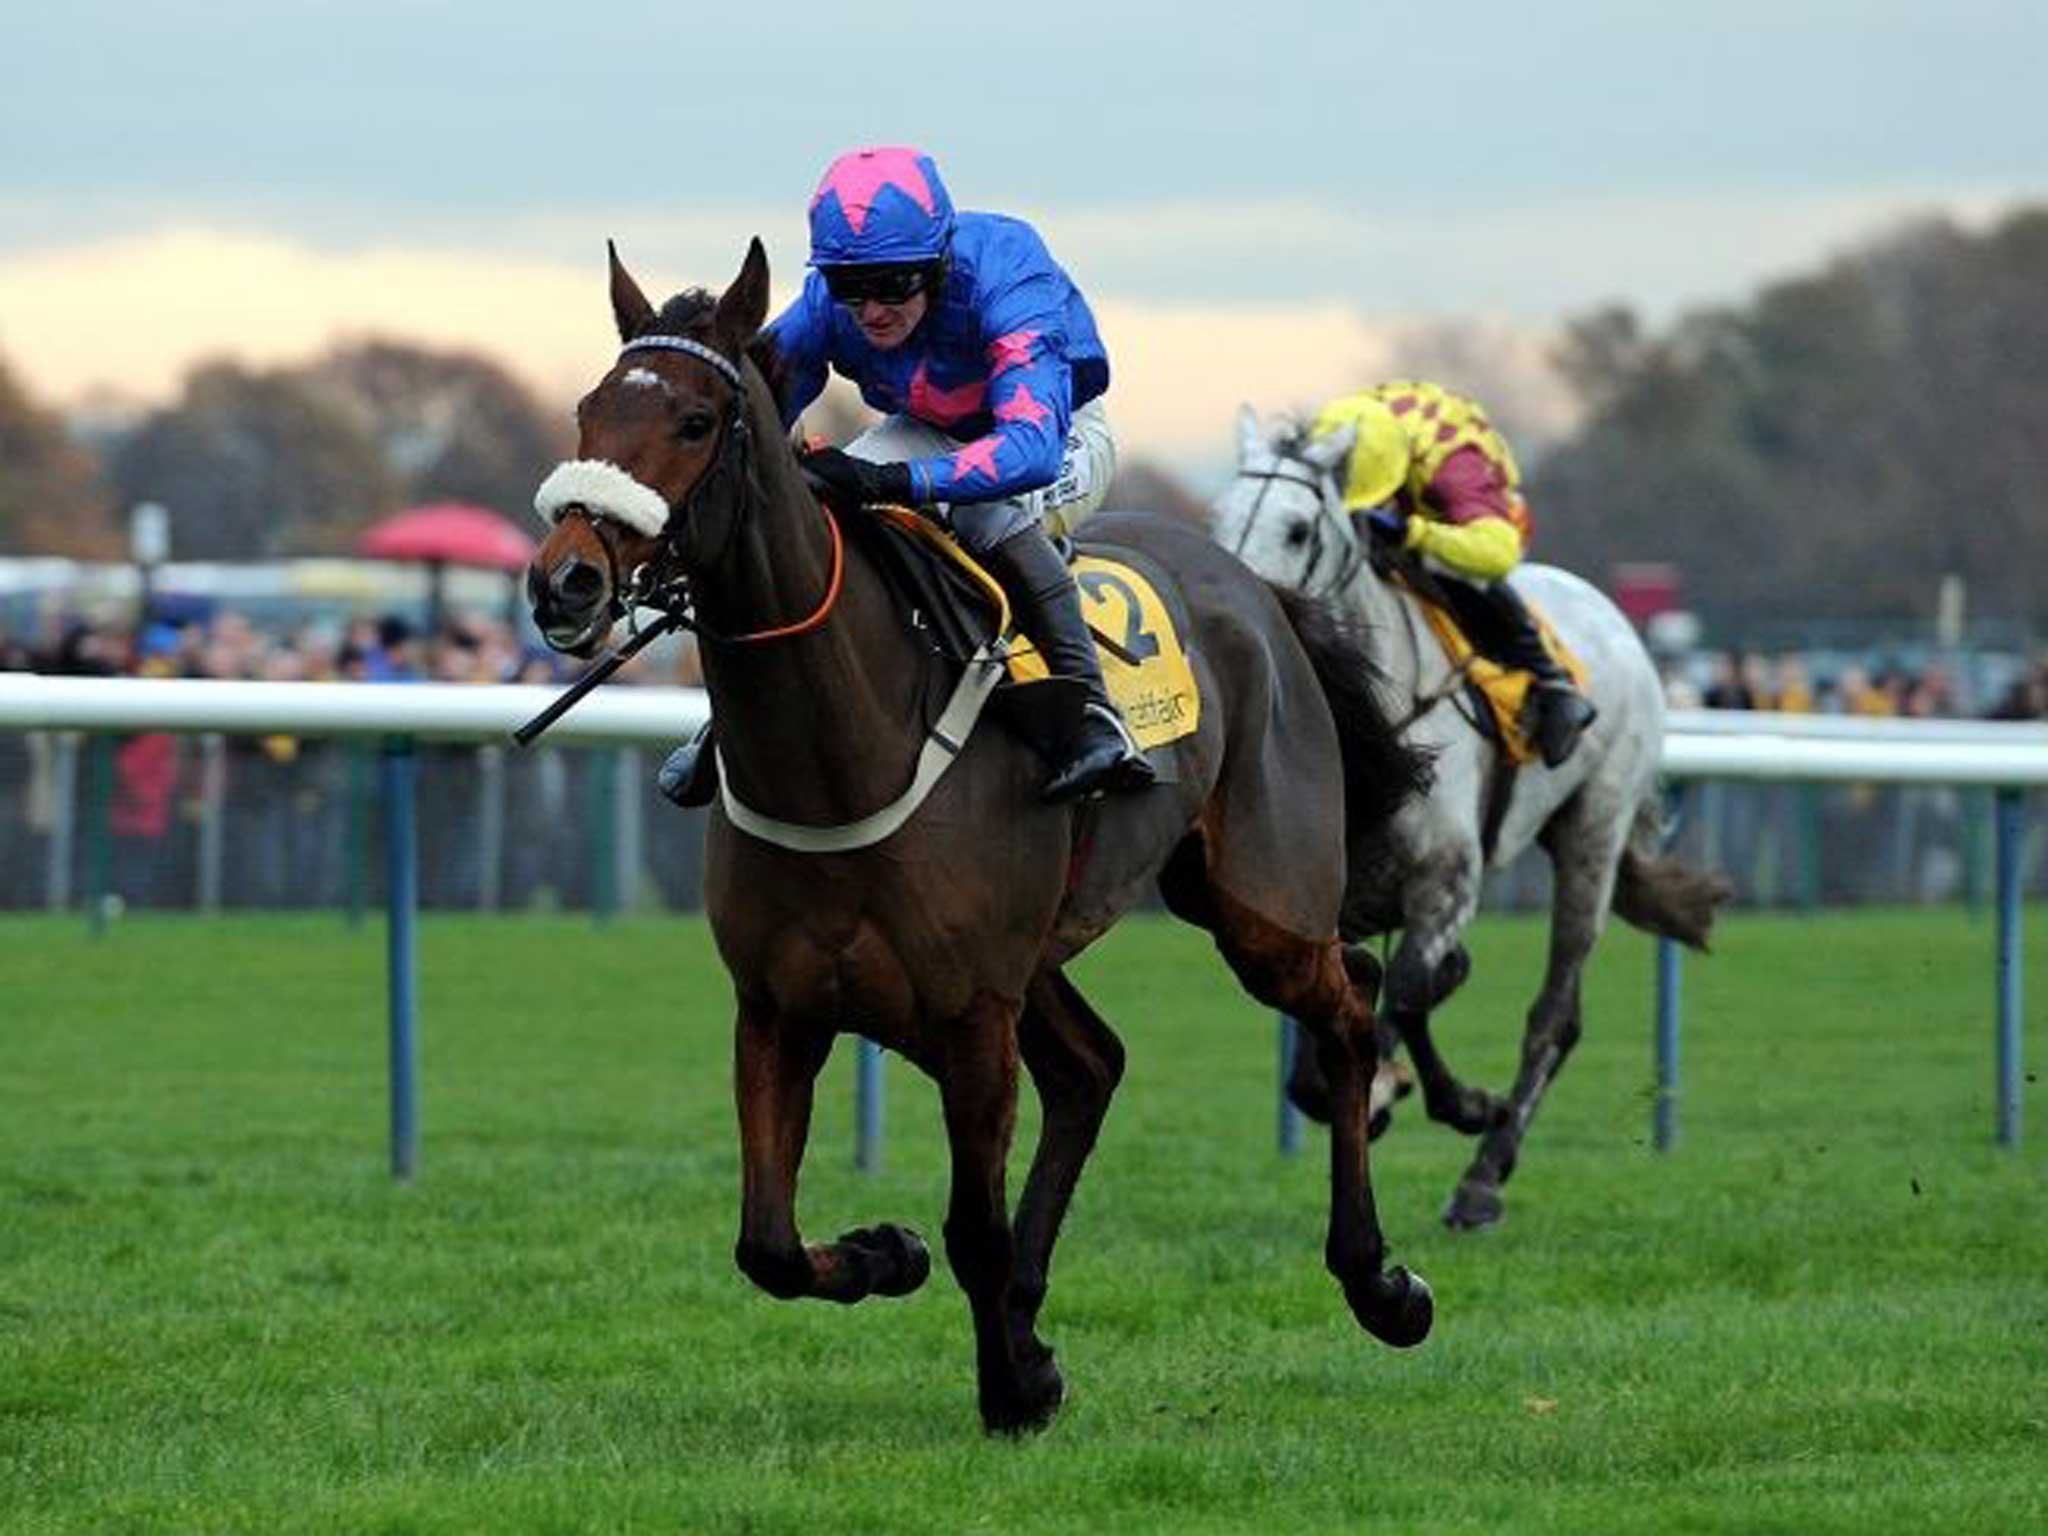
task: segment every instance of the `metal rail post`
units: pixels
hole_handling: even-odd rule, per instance
[[[1277,1144],[1279,1152],[1286,1157],[1299,1153],[1302,1139],[1301,1115],[1288,1097],[1287,1086],[1293,1070],[1296,1054],[1301,1047],[1300,1028],[1293,1018],[1283,1013],[1278,1015],[1278,1075]]]
[[[1652,1142],[1658,1152],[1668,1151],[1677,1138],[1680,1057],[1681,990],[1682,978],[1680,949],[1676,941],[1661,936],[1657,941],[1655,1046],[1655,1090],[1653,1108]],[[1667,793],[1667,821],[1674,830],[1680,825],[1688,790],[1683,783],[1672,785]]]
[[[872,1041],[860,1036],[857,1041],[855,1097],[856,1135],[854,1166],[862,1172],[876,1172],[880,1169],[884,1090],[882,1049]]]
[[[1997,937],[1996,946],[1996,1136],[1999,1144],[2016,1148],[2020,1141],[2022,1100],[2021,1030],[2022,964],[2020,924],[2021,910],[2021,852],[2024,836],[2023,791],[2016,787],[1999,787],[1995,804]]]
[[[413,740],[394,736],[384,743],[381,768],[387,871],[391,1170],[395,1179],[408,1183],[416,1172],[418,1139],[416,1000],[417,956],[416,942],[417,874],[415,813],[416,759]]]

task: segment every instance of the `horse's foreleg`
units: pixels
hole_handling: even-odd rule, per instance
[[[1012,1288],[1012,1327],[1018,1359],[1027,1370],[1052,1368],[1052,1352],[1036,1337],[1035,1324],[1047,1290],[1051,1255],[1063,1219],[1125,1065],[1122,1042],[1060,971],[1042,973],[1032,982],[1019,1023],[1020,1047],[1043,1107],[1042,1129],[1016,1217],[1016,1265]]]
[[[1449,997],[1470,973],[1469,954],[1454,936],[1443,936],[1413,928],[1405,930],[1388,974],[1387,1017],[1415,1065],[1428,1117],[1471,1136],[1499,1123],[1506,1110],[1493,1095],[1458,1078],[1442,1057],[1429,1026],[1429,1013]]]
[[[743,1187],[740,1235],[734,1252],[739,1268],[762,1289],[783,1300],[811,1296],[850,1304],[872,1294],[901,1295],[917,1288],[930,1273],[929,1254],[914,1232],[884,1225],[850,1232],[831,1245],[804,1245],[795,1222],[796,1188],[808,1133],[816,1077],[830,1051],[831,1035],[805,1028],[743,1003],[737,1023],[735,1084],[740,1125]]]
[[[985,992],[945,1032],[944,1054],[938,1074],[952,1165],[951,1191],[944,1232],[947,1257],[970,1304],[975,1332],[979,1404],[984,1426],[992,1432],[1019,1432],[1044,1426],[1057,1409],[1063,1389],[1056,1371],[1024,1369],[1017,1357],[1012,1321],[1016,1245],[1007,1212],[1005,1171],[1015,1123],[1018,1060],[1017,1009]]]

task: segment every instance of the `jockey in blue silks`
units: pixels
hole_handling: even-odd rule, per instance
[[[1055,674],[1082,682],[1082,698],[1042,794],[1051,802],[1150,784],[1154,773],[1110,704],[1073,580],[1047,532],[1068,533],[1101,505],[1114,469],[1115,450],[1101,402],[1110,377],[1107,355],[1087,303],[1028,223],[1003,215],[955,210],[933,159],[914,148],[880,147],[850,151],[829,165],[809,206],[810,268],[800,295],[763,333],[775,352],[780,407],[786,428],[821,393],[830,369],[851,380],[885,420],[847,445],[804,453],[805,470],[849,503],[915,505],[940,520],[1003,586],[1018,624]],[[695,742],[672,756],[660,775],[664,791],[683,804],[707,803],[714,788],[708,754]]]

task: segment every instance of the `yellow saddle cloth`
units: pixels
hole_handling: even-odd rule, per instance
[[[1199,691],[1181,639],[1166,606],[1151,582],[1134,567],[1096,555],[1081,555],[1071,563],[1085,620],[1093,633],[1106,687],[1138,746],[1149,749],[1193,733],[1200,723]],[[1001,631],[1009,640],[1008,673],[1015,683],[1042,681],[1050,674],[1030,640],[1014,630],[1008,603],[1000,584],[951,537],[908,509],[870,508],[967,573],[986,594]]]
[[[1478,652],[1448,609],[1408,587],[1409,593],[1437,638],[1452,666],[1462,670],[1486,701],[1504,750],[1517,766],[1539,761],[1541,754],[1523,727],[1523,710],[1534,678],[1525,671],[1507,669]],[[1586,687],[1590,673],[1581,659],[1563,642],[1539,608],[1529,603],[1547,651],[1565,668],[1582,692]]]

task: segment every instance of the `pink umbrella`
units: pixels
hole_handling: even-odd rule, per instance
[[[524,530],[488,508],[453,502],[426,505],[390,515],[369,526],[358,537],[355,548],[360,555],[391,560],[425,562],[429,569],[429,630],[438,631],[444,610],[443,572],[446,565],[455,564],[503,570],[512,576],[507,613],[517,612],[519,577],[539,547]]]
[[[358,538],[356,547],[359,554],[376,558],[458,564],[514,571],[523,570],[537,549],[536,542],[520,528],[490,509],[461,503],[449,502],[422,506],[388,516],[369,526]]]

